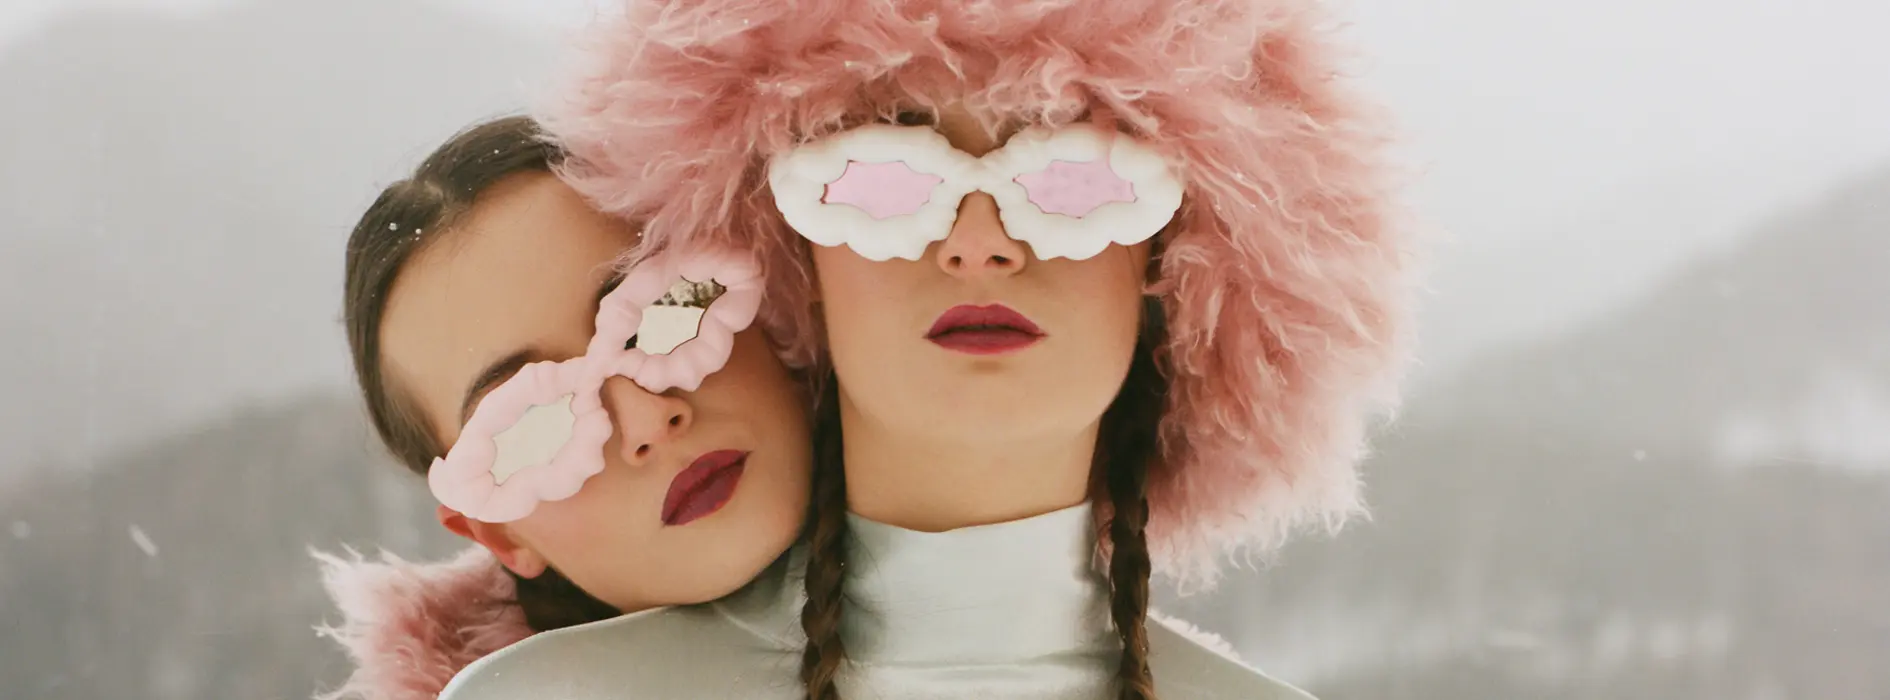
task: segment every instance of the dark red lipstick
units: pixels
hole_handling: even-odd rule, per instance
[[[976,355],[994,355],[1020,350],[1037,342],[1045,335],[1035,324],[1022,314],[1001,304],[985,306],[962,305],[951,308],[938,318],[927,333],[927,339],[946,349]]]
[[[680,526],[715,513],[730,500],[742,476],[748,452],[734,450],[718,450],[700,456],[687,468],[673,478],[665,497],[661,513],[662,522],[667,526]]]

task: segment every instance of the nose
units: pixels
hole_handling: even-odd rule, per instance
[[[999,218],[997,204],[988,193],[972,192],[961,202],[957,218],[945,241],[938,248],[936,256],[940,268],[949,275],[966,279],[1010,276],[1022,272],[1026,264],[1027,251],[1022,243],[1009,237]]]
[[[668,444],[688,432],[693,424],[692,408],[683,398],[649,392],[626,377],[616,376],[606,381],[602,391],[602,401],[614,424],[617,448],[622,458],[633,467],[650,464]]]

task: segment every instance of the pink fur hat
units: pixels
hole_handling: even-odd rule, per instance
[[[1409,337],[1410,238],[1392,194],[1384,135],[1374,110],[1335,80],[1335,52],[1318,25],[1325,20],[1317,0],[626,0],[623,13],[598,21],[579,35],[575,79],[539,109],[539,117],[573,154],[566,178],[604,210],[643,223],[650,250],[684,239],[753,247],[768,272],[770,293],[762,319],[790,363],[808,367],[823,360],[805,244],[782,220],[765,185],[766,159],[805,141],[906,110],[961,102],[993,129],[1005,120],[1054,126],[1086,118],[1115,120],[1141,136],[1174,162],[1188,189],[1173,225],[1161,236],[1158,293],[1167,312],[1172,389],[1162,422],[1162,457],[1149,476],[1150,543],[1158,571],[1186,582],[1209,583],[1225,555],[1243,545],[1267,553],[1303,524],[1335,526],[1360,509],[1357,472],[1372,411],[1392,408]]]

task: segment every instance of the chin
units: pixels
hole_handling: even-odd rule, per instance
[[[692,548],[700,554],[686,566],[675,566],[663,575],[672,585],[651,592],[658,602],[648,607],[676,605],[691,605],[710,602],[734,593],[752,581],[779,556],[769,556],[750,542],[742,542],[747,548],[736,550],[727,547],[711,548]]]
[[[935,438],[963,442],[973,445],[998,442],[1009,442],[1041,436],[1057,422],[1046,420],[1043,415],[1027,410],[1012,409],[1000,411],[983,411],[970,414],[931,415],[917,427]]]
[[[712,568],[715,572],[726,573],[730,580],[718,580],[714,586],[724,593],[731,592],[746,584],[790,549],[799,539],[807,513],[807,501],[801,498],[796,504],[782,501],[768,503],[766,507],[739,508],[740,502],[733,502],[722,511],[704,520],[721,518],[712,530],[703,532],[702,537],[693,544],[694,551],[715,553],[716,561]]]
[[[717,585],[706,588],[698,592],[694,599],[685,604],[707,603],[733,594],[754,580],[766,566],[767,562],[763,562],[760,566],[731,565],[713,576]]]

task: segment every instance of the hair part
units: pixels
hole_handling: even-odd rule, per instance
[[[479,197],[501,182],[519,174],[551,173],[564,161],[564,153],[530,117],[511,116],[480,123],[454,135],[428,155],[411,176],[387,186],[364,213],[349,237],[346,249],[343,314],[355,373],[371,424],[390,454],[415,474],[424,475],[445,448],[416,407],[387,372],[379,337],[390,292],[409,261],[463,222]],[[614,617],[620,612],[585,592],[553,568],[532,579],[509,571],[528,625],[536,632]]]

